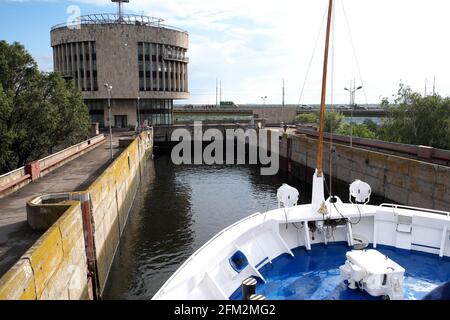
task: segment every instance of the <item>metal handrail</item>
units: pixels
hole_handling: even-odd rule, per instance
[[[446,216],[450,217],[450,212],[438,210],[423,208],[410,206],[395,204],[383,203],[378,206],[383,207],[397,209],[401,209],[417,211],[421,211],[423,212],[436,214],[443,215],[448,215]]]
[[[178,61],[180,62],[189,63],[189,58],[187,57],[177,57],[173,55],[171,55],[164,53],[163,55],[163,59],[166,60]]]
[[[72,21],[58,24],[52,27],[51,30],[55,30],[55,29],[73,26],[82,25],[120,24],[142,26],[148,26],[153,27],[164,28],[186,33],[187,31],[179,28],[163,24],[162,23],[164,20],[160,18],[141,15],[131,14],[123,14],[121,15],[109,13],[100,13],[98,14],[94,14],[84,15],[74,18]]]

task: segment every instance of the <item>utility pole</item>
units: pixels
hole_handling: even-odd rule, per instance
[[[140,112],[140,98],[138,95],[137,100],[137,115],[138,127],[138,131],[141,125]]]
[[[112,131],[111,120],[112,122],[111,115],[111,101],[110,97],[112,88],[108,83],[105,83],[104,86],[107,89],[108,93],[108,106],[109,122],[110,144],[110,149],[111,159],[113,159],[112,140]]]
[[[220,81],[220,89],[219,102],[219,106],[221,104],[222,100],[222,88],[221,79]]]
[[[360,86],[357,88],[355,88],[355,85],[356,81],[352,82],[354,83],[350,82],[350,88],[344,88],[344,90],[349,91],[350,95],[350,103],[351,113],[350,132],[350,147],[354,146],[353,145],[353,116],[355,105],[355,92],[363,88],[364,87]]]
[[[433,96],[435,96],[435,90],[436,78],[434,75],[433,82]]]
[[[424,97],[428,96],[427,95],[427,79],[425,79],[425,86]]]
[[[263,104],[265,107],[267,96],[262,96],[261,99],[263,100]]]
[[[282,106],[284,109],[285,105],[285,82],[283,78],[282,93]]]
[[[216,102],[215,104],[217,109],[218,105],[218,80],[216,77]]]
[[[123,3],[129,3],[129,0],[111,0],[111,2],[119,4],[118,5],[118,19],[119,21],[123,21],[123,12],[122,7]]]

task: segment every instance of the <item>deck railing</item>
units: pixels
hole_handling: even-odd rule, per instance
[[[449,212],[438,210],[424,208],[409,206],[397,204],[395,204],[384,203],[379,206],[382,207],[388,208],[399,209],[410,210],[423,212],[428,213],[443,215],[450,217],[450,212]]]

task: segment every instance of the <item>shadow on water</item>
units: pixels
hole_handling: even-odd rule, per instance
[[[150,298],[155,292],[155,286],[159,286],[166,280],[179,264],[187,258],[192,247],[193,237],[190,196],[190,190],[189,185],[176,181],[176,167],[167,159],[162,158],[155,160],[148,160],[147,168],[145,172],[139,192],[135,199],[112,266],[103,298],[110,299],[129,299]]]

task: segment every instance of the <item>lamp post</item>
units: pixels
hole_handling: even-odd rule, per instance
[[[140,130],[141,125],[140,114],[140,98],[138,95],[137,100],[137,115],[138,127],[139,129],[137,130]]]
[[[351,83],[350,89],[348,88],[344,88],[344,90],[349,91],[350,95],[350,103],[351,113],[350,132],[350,147],[354,146],[353,145],[352,141],[353,139],[353,116],[355,104],[355,92],[363,88],[364,87],[360,86],[356,88]]]
[[[113,159],[112,140],[112,136],[111,117],[111,101],[110,97],[112,88],[113,87],[106,83],[104,85],[108,92],[108,110],[109,124],[110,142],[110,147],[111,159]]]
[[[260,98],[263,100],[263,104],[264,106],[267,98],[267,97],[268,96],[264,96]]]

